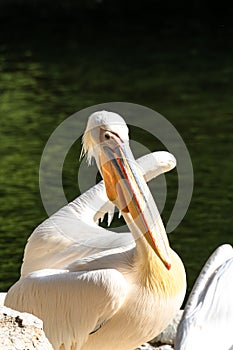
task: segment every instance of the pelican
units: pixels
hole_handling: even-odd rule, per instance
[[[193,288],[184,311],[181,321],[178,327],[175,350],[204,350],[208,349],[215,350],[233,350],[233,336],[232,332],[233,316],[233,305],[232,301],[233,291],[233,249],[228,243],[217,248],[208,260],[202,270]]]
[[[43,320],[45,332],[55,350],[131,350],[159,334],[177,313],[183,301],[186,289],[186,280],[183,262],[171,248],[160,216],[146,182],[157,175],[175,166],[174,158],[166,152],[159,152],[153,157],[149,156],[150,162],[148,166],[148,156],[141,159],[138,164],[134,159],[129,146],[128,128],[122,117],[115,113],[106,111],[92,113],[89,118],[83,138],[83,153],[87,153],[88,162],[94,157],[104,181],[88,191],[49,218],[34,231],[26,246],[20,280],[9,289],[5,302],[6,306],[22,311],[31,312]],[[107,212],[111,223],[113,206],[119,209],[131,232],[127,233],[116,233],[98,226],[98,219]]]

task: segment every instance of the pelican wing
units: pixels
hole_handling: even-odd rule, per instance
[[[147,182],[155,178],[161,174],[169,171],[175,167],[176,165],[176,160],[174,156],[170,153],[165,151],[158,151],[151,153],[151,154],[140,157],[137,161],[138,164],[141,168],[143,174]]]
[[[44,269],[30,274],[22,278],[9,290],[5,300],[5,305],[23,312],[28,312],[32,313],[43,320],[46,334],[49,335],[49,339],[55,349],[59,349],[63,344],[65,349],[80,349],[87,340],[87,338],[99,330],[118,310],[124,302],[128,289],[128,285],[121,273],[114,269],[103,270],[84,272],[72,272],[68,270],[56,270]]]
[[[221,246],[211,255],[201,272],[194,286],[184,311],[184,313],[178,328],[176,340],[176,350],[192,350],[197,348],[203,349],[208,347],[212,349],[220,349],[229,350],[233,344],[232,328],[233,318],[233,306],[232,302],[233,288],[233,283],[232,279],[233,273],[233,250],[231,246],[226,244]],[[203,347],[200,348],[201,343]],[[216,338],[214,335],[218,335]]]
[[[131,233],[118,233],[104,229],[98,225],[98,220],[108,213],[110,218],[109,223],[111,222],[112,214],[114,211],[114,206],[108,199],[103,181],[93,187],[57,212],[36,228],[30,237],[25,249],[24,260],[21,269],[22,276],[37,270],[47,268],[53,268],[57,269],[64,268],[74,262],[83,258],[114,249],[127,250],[132,248],[135,244],[133,239]],[[139,159],[138,163],[141,168],[146,179],[148,181],[162,173],[174,168],[176,163],[175,159],[169,152],[155,152]]]
[[[21,269],[21,275],[26,275],[31,272],[42,269],[49,268],[59,269],[64,268],[73,262],[94,254],[103,252],[112,249],[127,246],[134,242],[130,233],[116,233],[105,229],[97,225],[94,221],[94,215],[98,209],[97,204],[103,206],[102,199],[105,195],[104,184],[100,183],[89,190],[46,220],[42,224],[38,226],[30,237],[25,249],[24,256],[24,260]],[[90,216],[84,211],[88,211],[89,206]],[[90,207],[95,204],[95,210]]]

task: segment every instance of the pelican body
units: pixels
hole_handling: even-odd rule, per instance
[[[132,350],[159,334],[168,324],[178,311],[183,301],[186,288],[185,271],[181,260],[171,248],[160,216],[146,182],[161,173],[175,166],[174,158],[166,152],[160,152],[144,157],[139,162],[135,161],[129,147],[128,129],[123,119],[116,113],[101,111],[90,115],[83,139],[83,153],[87,153],[88,161],[93,155],[104,181],[94,187],[54,214],[37,228],[30,237],[26,247],[19,281],[10,288],[4,304],[20,311],[31,312],[43,320],[45,332],[55,350]],[[120,210],[130,230],[125,233],[117,233],[98,226],[98,219],[108,212],[110,224],[114,205]]]

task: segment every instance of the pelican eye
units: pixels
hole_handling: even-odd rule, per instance
[[[105,135],[104,136],[106,140],[108,140],[112,137],[111,136],[109,132],[105,132]]]

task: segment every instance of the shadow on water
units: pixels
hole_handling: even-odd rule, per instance
[[[32,231],[46,216],[40,198],[38,180],[38,172],[41,155],[46,142],[54,129],[67,117],[77,111],[94,104],[113,101],[122,101],[136,103],[150,107],[165,116],[176,128],[183,138],[189,151],[193,162],[195,182],[194,193],[190,207],[182,223],[170,236],[171,244],[183,259],[187,270],[189,291],[201,267],[212,251],[222,243],[233,243],[232,230],[232,213],[233,191],[232,175],[233,115],[233,54],[231,46],[231,32],[219,27],[212,33],[210,29],[195,28],[186,32],[184,27],[171,23],[167,25],[149,23],[147,31],[144,27],[145,22],[131,25],[125,21],[119,22],[115,16],[113,22],[108,18],[106,28],[102,17],[100,26],[95,17],[95,25],[91,24],[92,17],[85,16],[79,23],[77,18],[67,21],[44,18],[39,22],[27,17],[23,23],[21,18],[5,19],[0,48],[0,106],[1,168],[0,206],[1,210],[0,225],[1,291],[5,290],[18,279],[23,250],[27,239]],[[78,194],[77,177],[78,159],[80,151],[80,142],[76,142],[71,149],[65,161],[63,173],[63,181],[67,197],[70,201]],[[176,172],[166,175],[168,186],[168,198],[163,214],[164,222],[168,220],[176,195]],[[152,150],[160,149],[148,139],[148,147]],[[9,30],[7,23],[12,26]]]

